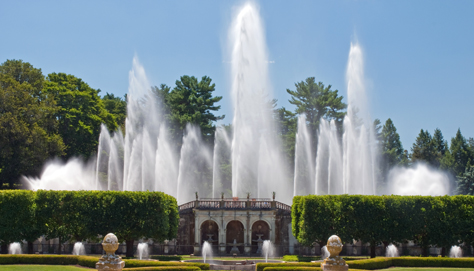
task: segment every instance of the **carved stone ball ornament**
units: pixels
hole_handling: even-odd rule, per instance
[[[330,253],[329,257],[325,259],[323,263],[321,265],[322,270],[326,270],[330,271],[334,270],[341,271],[346,271],[348,270],[348,266],[345,262],[339,255],[339,254],[342,250],[343,246],[343,244],[340,238],[336,235],[332,235],[328,240],[326,247],[329,253]]]
[[[120,256],[115,255],[115,251],[119,248],[119,242],[117,237],[112,233],[108,233],[104,238],[102,244],[104,250],[106,254],[102,256],[96,264],[96,270],[103,270],[118,271],[124,268],[125,264]]]

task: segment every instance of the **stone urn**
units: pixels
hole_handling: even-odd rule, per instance
[[[329,257],[325,259],[323,263],[321,265],[322,270],[328,270],[346,271],[348,270],[348,266],[345,262],[339,255],[339,254],[342,250],[343,245],[341,240],[338,236],[334,235],[332,235],[328,240],[326,247],[329,253],[330,253]]]
[[[118,238],[112,233],[108,233],[104,238],[102,244],[104,250],[106,254],[102,256],[96,264],[96,270],[103,270],[118,271],[124,268],[125,264],[120,256],[115,255],[115,251],[118,249],[119,245]]]

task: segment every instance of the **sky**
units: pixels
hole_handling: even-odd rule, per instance
[[[257,2],[265,27],[270,66],[270,79],[274,97],[278,100],[278,106],[293,110],[286,89],[295,89],[294,84],[312,76],[346,96],[346,66],[351,42],[359,42],[364,54],[365,76],[371,116],[385,122],[388,118],[392,119],[400,135],[404,148],[409,150],[421,129],[427,129],[432,135],[435,128],[440,128],[448,142],[459,127],[466,138],[474,137],[474,1],[430,1],[426,0],[378,1],[345,0],[325,1],[294,1],[262,0]],[[134,55],[138,57],[153,85],[166,84],[173,87],[176,80],[183,75],[201,77],[205,75],[210,77],[216,85],[215,96],[223,96],[219,113],[227,116],[221,123],[232,123],[232,113],[229,74],[230,68],[227,44],[228,31],[232,17],[244,3],[243,1],[132,1],[14,1],[0,0],[0,64],[9,59],[21,59],[42,70],[45,75],[54,72],[63,72],[81,78],[92,87],[101,90],[101,94],[112,93],[121,97],[128,91],[128,77]]]

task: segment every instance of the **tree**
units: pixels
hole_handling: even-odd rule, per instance
[[[211,84],[212,79],[204,75],[200,82],[196,77],[184,75],[176,83],[176,87],[171,91],[162,85],[160,93],[165,97],[165,101],[169,107],[170,111],[170,120],[175,125],[177,133],[181,135],[188,122],[199,126],[204,140],[209,143],[212,141],[216,127],[213,122],[224,119],[225,115],[217,116],[211,111],[216,111],[220,109],[220,106],[214,105],[222,99],[222,96],[211,97],[215,89],[215,84]]]
[[[433,143],[432,138],[428,131],[421,130],[417,138],[411,149],[412,153],[411,157],[413,162],[419,161],[423,161],[430,165],[435,166],[436,164],[436,158],[437,152]]]
[[[322,82],[316,83],[314,77],[309,77],[304,81],[295,83],[296,90],[287,89],[287,91],[291,96],[290,103],[296,106],[295,113],[300,114],[305,113],[312,135],[316,136],[320,121],[321,118],[334,119],[339,125],[341,128],[343,119],[346,113],[341,111],[347,108],[346,104],[342,102],[343,97],[338,95],[338,90],[331,90],[331,85],[329,85],[326,88]]]
[[[454,176],[461,175],[465,170],[467,165],[472,159],[472,154],[468,144],[466,140],[462,135],[459,128],[454,138],[451,139],[450,152],[450,161],[447,163],[450,169]]]
[[[381,140],[382,162],[382,178],[385,183],[385,178],[389,170],[395,166],[407,163],[407,159],[403,149],[399,134],[398,134],[395,126],[389,117],[385,123],[382,129]]]
[[[436,127],[434,134],[433,133],[432,143],[435,151],[435,155],[434,166],[438,168],[442,165],[442,161],[448,148],[448,143],[444,139],[440,129]]]
[[[44,85],[44,92],[48,95],[52,95],[60,109],[56,114],[59,124],[59,133],[67,147],[66,153],[65,157],[79,156],[88,157],[97,150],[98,140],[100,132],[100,127],[103,122],[111,132],[117,128],[117,124],[112,114],[108,112],[99,96],[99,91],[92,88],[81,79],[74,76],[63,73],[52,73],[48,75],[47,80]]]
[[[41,167],[47,159],[64,153],[65,146],[61,138],[57,133],[58,122],[54,117],[57,111],[55,101],[49,96],[44,93],[42,88],[44,79],[40,69],[34,68],[31,64],[18,60],[8,60],[0,66],[0,135],[0,180],[5,188],[14,188],[22,175],[36,175],[40,173]]]
[[[474,166],[470,166],[466,167],[465,172],[460,175],[457,177],[458,183],[456,194],[470,195],[474,195]]]
[[[113,115],[118,126],[122,128],[123,131],[125,126],[125,121],[127,114],[127,103],[126,98],[127,100],[126,94],[124,98],[124,99],[117,97],[112,94],[106,93],[106,94],[102,99],[103,102],[106,110]]]

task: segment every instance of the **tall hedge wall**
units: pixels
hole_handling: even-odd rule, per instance
[[[133,245],[133,241],[142,238],[152,238],[157,241],[161,241],[176,238],[179,219],[176,199],[161,192],[101,191],[48,191],[40,190],[36,192],[21,190],[0,190],[0,244],[5,245],[12,242],[24,240],[32,241],[44,234],[47,238],[59,238],[63,241],[72,240],[80,241],[86,239],[93,239],[100,235],[105,235],[110,232],[115,233],[120,240],[125,240]]]
[[[425,248],[425,255],[430,245],[446,248],[461,243],[474,244],[474,196],[441,196],[437,197],[425,196],[373,196],[351,195],[334,195],[320,196],[310,195],[308,196],[298,196],[293,199],[292,213],[293,225],[293,233],[300,243],[309,245],[316,241],[324,245],[330,235],[335,234],[341,237],[343,241],[359,240],[365,243],[369,243],[373,246],[380,244],[399,243],[412,240]],[[372,249],[372,254],[376,251]]]

